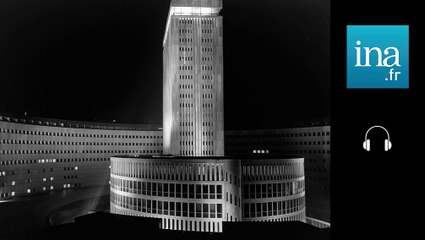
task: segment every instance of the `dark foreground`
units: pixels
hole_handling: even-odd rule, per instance
[[[194,240],[199,239],[215,240],[256,239],[266,240],[271,239],[300,240],[329,240],[329,229],[320,229],[301,222],[250,222],[231,222],[223,224],[224,233],[204,233],[188,232],[165,230],[160,229],[160,220],[156,219],[126,216],[117,215],[103,212],[101,212],[75,218],[75,222],[55,226],[42,230],[34,231],[21,235],[19,239],[45,240],[56,239],[70,240],[81,239],[118,239],[122,240],[127,239],[152,239],[159,240],[163,239],[184,240],[190,239]]]

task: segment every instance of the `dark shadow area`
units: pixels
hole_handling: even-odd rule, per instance
[[[73,221],[73,218],[79,216],[92,212],[109,210],[109,186],[98,186],[100,187],[81,188],[47,192],[20,197],[16,198],[12,201],[0,203],[0,225],[1,239],[26,239],[30,237],[34,231],[43,231],[53,225],[65,222]],[[18,237],[25,236],[22,238]]]
[[[132,237],[147,239],[183,239],[220,239],[224,240],[231,239],[260,239],[266,237],[270,239],[305,240],[312,240],[329,239],[330,229],[320,229],[301,222],[231,222],[223,223],[223,233],[207,233],[164,230],[160,229],[161,219],[126,216],[100,212],[76,218],[74,223],[70,223],[52,227],[42,230],[35,231],[20,235],[17,239],[27,239],[36,240],[41,239],[45,240],[56,239],[70,240],[79,239],[124,239]]]

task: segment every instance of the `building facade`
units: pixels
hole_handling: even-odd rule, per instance
[[[223,109],[223,41],[222,16],[218,15],[222,7],[222,0],[172,0],[167,21],[163,44],[163,63],[164,67],[163,82],[163,117],[164,139],[164,154],[187,156],[224,156]]]
[[[210,232],[222,232],[222,223],[229,221],[305,221],[304,167],[302,158],[272,159],[240,159],[221,157],[140,156],[134,157],[111,157],[111,213],[158,218],[162,219],[162,228],[174,230]]]
[[[255,156],[259,157],[264,156],[295,155],[305,158],[305,167],[306,189],[307,195],[306,199],[307,203],[307,215],[311,220],[315,219],[329,223],[330,221],[330,128],[329,124],[322,121],[319,125],[313,124],[281,129],[274,129],[238,131],[225,131],[225,143],[226,155],[239,156]],[[319,226],[326,226],[322,224]]]
[[[36,119],[12,117],[6,114],[0,114],[0,199],[54,190],[58,190],[79,187],[102,186],[108,185],[109,175],[110,157],[117,154],[162,154],[162,131],[158,126],[148,125],[134,125],[82,122],[48,119]]]

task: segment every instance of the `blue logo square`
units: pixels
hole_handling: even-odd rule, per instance
[[[402,89],[409,89],[409,26],[405,25],[347,25],[347,88],[378,89],[385,89],[389,88]]]

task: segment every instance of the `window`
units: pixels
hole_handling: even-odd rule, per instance
[[[196,197],[197,199],[201,199],[201,195],[202,193],[201,192],[202,188],[201,190],[201,185],[197,184],[196,185]]]
[[[217,199],[222,199],[222,185],[217,185]]]
[[[203,207],[203,218],[208,218],[209,214],[208,208],[208,204],[205,204],[204,202]]]
[[[182,189],[182,196],[183,198],[187,198],[188,188],[187,184],[183,184]]]
[[[194,190],[194,184],[190,184],[189,187],[189,197],[190,199],[194,199],[194,193],[195,195]]]
[[[202,217],[201,206],[201,204],[200,203],[196,203],[196,217],[198,217],[198,218]]]
[[[170,214],[171,216],[175,216],[175,202],[170,202]]]
[[[181,184],[176,184],[176,196],[177,198],[181,198]]]
[[[203,199],[208,199],[208,185],[203,185]]]
[[[189,203],[189,217],[195,217],[195,204],[193,203]]]
[[[174,197],[175,193],[175,184],[172,184],[171,182],[170,186],[169,197]]]

